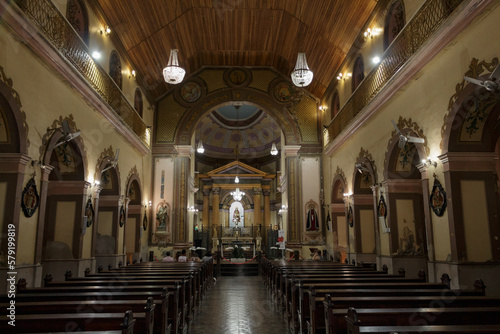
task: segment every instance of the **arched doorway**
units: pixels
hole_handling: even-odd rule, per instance
[[[332,183],[333,185],[331,195],[331,203],[329,207],[331,215],[331,231],[333,239],[333,255],[334,261],[344,262],[347,258],[348,236],[348,228],[346,218],[346,205],[345,201],[348,196],[347,184],[342,170],[338,169]]]
[[[139,178],[134,173],[129,180],[126,193],[128,202],[125,229],[125,252],[128,263],[134,263],[140,261],[142,257],[141,254],[142,219],[141,213],[142,211],[142,192],[140,185]]]

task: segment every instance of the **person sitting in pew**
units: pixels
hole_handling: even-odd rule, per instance
[[[201,262],[201,260],[198,255],[194,250],[191,254],[191,256],[190,261],[193,262]]]
[[[187,250],[183,249],[180,256],[178,258],[178,262],[187,262],[188,259],[186,255],[186,251]]]
[[[175,261],[173,257],[171,257],[171,254],[168,250],[166,254],[166,255],[162,260],[162,262],[173,262]]]
[[[318,250],[314,255],[312,258],[313,261],[320,261],[322,260],[321,251],[322,250]]]

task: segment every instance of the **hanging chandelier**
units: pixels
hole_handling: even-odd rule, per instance
[[[272,148],[271,146],[270,154],[274,156],[278,154],[278,150],[275,143],[272,143]]]
[[[232,196],[234,200],[239,202],[240,201],[242,200],[243,196],[243,192],[240,192],[239,188],[236,188],[236,191],[232,192],[231,193]]]
[[[179,66],[178,57],[178,49],[170,49],[170,55],[167,67],[163,68],[163,73],[164,79],[167,83],[172,84],[177,84],[182,82],[186,72],[183,68]]]
[[[204,148],[201,139],[198,143],[197,148],[197,152],[201,154],[203,154],[205,149]]]
[[[291,74],[291,77],[294,84],[299,87],[303,87],[307,86],[312,82],[313,76],[313,72],[309,68],[307,63],[306,58],[305,52],[299,52],[298,55],[296,64],[294,69]]]

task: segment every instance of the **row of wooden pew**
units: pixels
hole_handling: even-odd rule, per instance
[[[178,263],[146,262],[99,272],[94,274],[87,270],[84,277],[74,277],[68,270],[64,280],[56,281],[49,273],[45,278],[43,287],[26,288],[26,282],[23,278],[18,281],[15,299],[0,295],[0,332],[5,333],[12,332],[12,328],[8,323],[7,309],[11,300],[15,300],[15,333],[79,332],[145,333],[149,334],[158,333],[187,333],[187,329],[207,289],[213,281],[213,260],[206,263]]]
[[[404,269],[400,269],[397,274],[388,274],[388,268],[384,266],[379,272],[373,264],[362,264],[354,265],[317,261],[276,261],[263,259],[262,266],[263,280],[275,303],[283,313],[291,333],[415,333],[419,332],[438,333],[500,333],[500,299],[485,296],[485,284],[479,279],[474,284],[474,289],[450,290],[450,277],[444,273],[440,283],[429,283],[423,270],[417,277],[406,278]]]

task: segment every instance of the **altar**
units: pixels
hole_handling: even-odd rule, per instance
[[[243,257],[247,258],[247,254],[250,252],[252,254],[251,258],[254,258],[256,255],[256,249],[255,244],[253,241],[249,240],[224,240],[222,243],[222,249],[221,249],[223,254],[228,252],[232,254],[238,253],[243,254]],[[242,249],[241,250],[241,252],[236,251],[234,250],[238,248]]]

